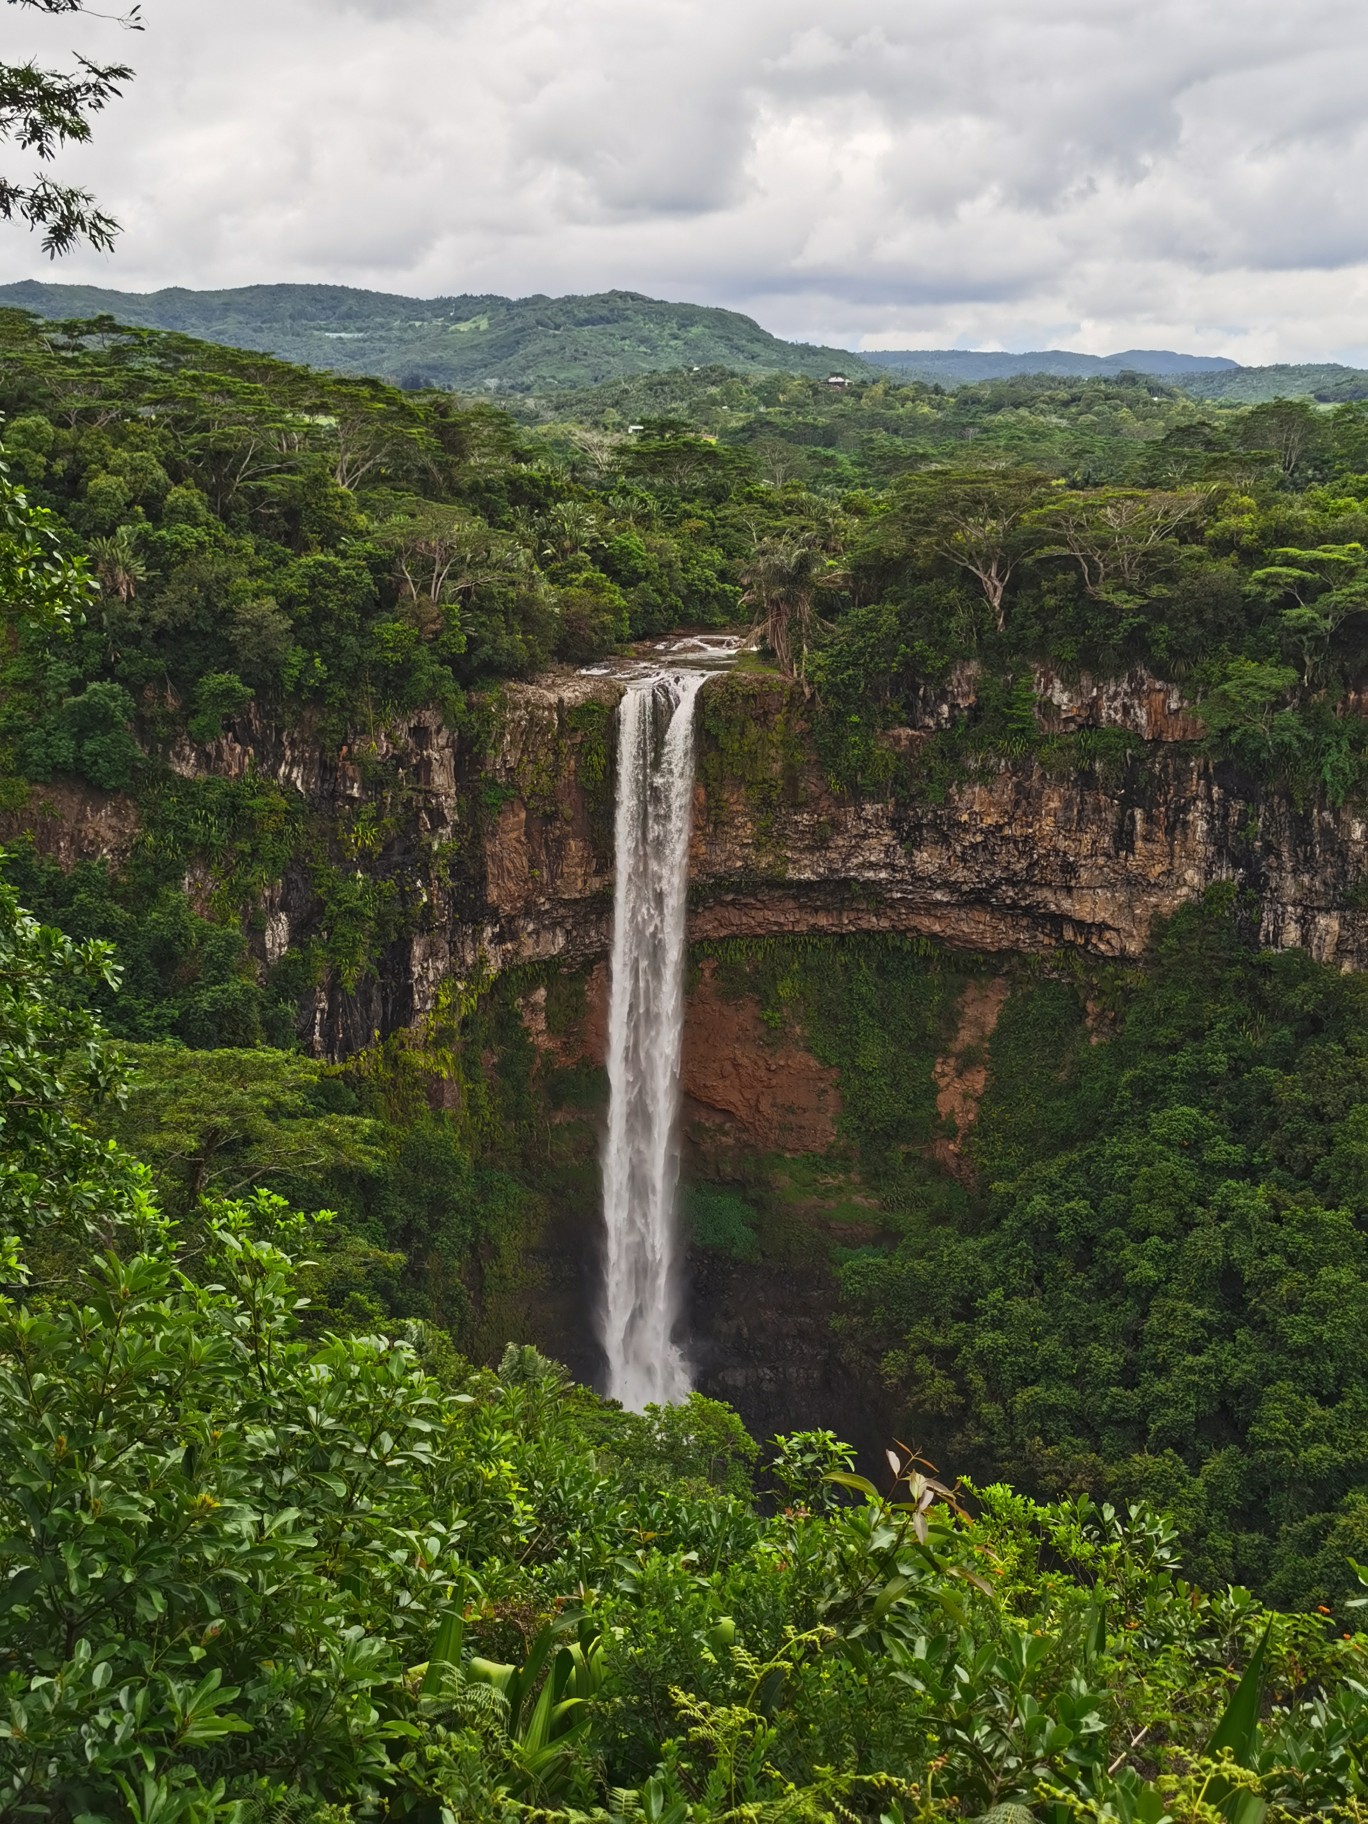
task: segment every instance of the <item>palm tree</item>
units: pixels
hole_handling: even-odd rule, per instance
[[[761,541],[741,577],[744,587],[742,605],[753,609],[752,641],[764,639],[786,675],[800,681],[806,694],[805,670],[807,651],[817,631],[826,625],[817,613],[816,603],[821,592],[845,588],[849,578],[835,556],[840,547],[839,530],[833,521],[800,527]]]
[[[599,536],[599,520],[592,508],[583,502],[571,500],[559,503],[550,510],[544,521],[545,540],[544,555],[555,561],[567,561],[583,553]]]
[[[146,567],[138,553],[134,529],[123,523],[111,536],[92,540],[91,549],[95,571],[105,595],[116,597],[125,606],[135,598],[138,585],[146,579]]]

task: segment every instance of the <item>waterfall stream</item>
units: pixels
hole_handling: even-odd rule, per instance
[[[678,1124],[684,1004],[687,876],[694,773],[694,702],[707,673],[696,670],[659,671],[628,682],[618,713],[615,885],[609,1035],[610,1114],[603,1164],[606,1249],[604,1332],[609,1394],[633,1410],[683,1400],[691,1388],[690,1370],[675,1334],[681,1310],[674,1202],[679,1176]]]

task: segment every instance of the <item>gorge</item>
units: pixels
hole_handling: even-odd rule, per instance
[[[660,373],[631,327],[692,328],[624,295],[532,314],[544,375],[587,382],[493,402],[345,376],[104,319],[56,324],[0,308],[0,1508],[0,1817],[188,1823],[785,1824],[1359,1817],[1368,1782],[1362,1591],[1368,1559],[1368,407],[1332,373],[1312,405],[1256,374],[1259,404],[1211,403],[1153,376],[1013,375],[950,389],[886,372],[762,371],[790,355]],[[516,353],[493,324],[437,324],[445,355]]]
[[[1298,945],[1325,964],[1357,971],[1368,959],[1368,914],[1357,894],[1368,836],[1356,811],[1297,803],[1210,759],[1180,692],[1145,673],[1103,685],[1036,672],[1041,751],[969,762],[943,788],[916,783],[947,728],[972,708],[979,680],[966,666],[885,740],[900,773],[883,793],[840,794],[825,781],[801,692],[769,672],[744,669],[708,678],[697,694],[697,775],[686,805],[681,751],[651,774],[646,730],[660,687],[566,670],[509,687],[481,747],[426,712],[377,735],[369,753],[329,749],[305,720],[286,728],[248,715],[211,743],[176,743],[169,764],[188,785],[283,794],[303,818],[295,847],[245,918],[263,979],[323,937],[336,913],[320,893],[316,844],[355,854],[354,830],[379,831],[357,869],[388,908],[370,963],[351,980],[331,969],[300,997],[297,1033],[310,1052],[339,1061],[402,1041],[428,1057],[432,1099],[459,1117],[477,1092],[478,1059],[447,1074],[440,1063],[453,1007],[488,1002],[510,1008],[553,1169],[545,1215],[519,1241],[521,1267],[472,1281],[486,1314],[471,1338],[511,1330],[637,1405],[683,1385],[679,1357],[660,1346],[676,1295],[689,1302],[685,1342],[704,1389],[732,1400],[761,1434],[795,1423],[832,1425],[872,1450],[895,1419],[867,1344],[832,1336],[828,1315],[840,1306],[830,1251],[888,1244],[880,1191],[838,1160],[862,1117],[859,1079],[814,1050],[802,999],[766,1003],[755,972],[767,946],[873,945],[871,968],[904,953],[940,999],[912,1057],[903,1119],[927,1182],[976,1183],[968,1150],[998,1016],[1039,993],[1032,983],[1125,967],[1143,956],[1154,925],[1221,884],[1238,891],[1242,927],[1273,950]],[[662,1118],[672,1092],[631,1045],[626,1003],[608,1012],[609,957],[637,1005],[682,1028],[686,1205],[710,1184],[771,1241],[690,1250],[689,1285],[674,1289],[658,1252],[630,1274],[623,1248],[633,1211],[658,1222],[675,1168]],[[125,863],[143,841],[134,805],[102,793],[38,787],[10,825],[68,868],[90,859]],[[598,1158],[606,1069],[621,1096],[605,1161],[609,1185],[607,1356],[586,1332],[585,1314],[601,1306]],[[671,998],[683,956],[672,860],[689,825],[689,968],[684,1002]],[[614,851],[637,855],[641,896],[614,906]],[[231,862],[192,865],[185,890],[207,906]],[[1110,1019],[1092,989],[1080,990],[1079,1029],[1095,1041]],[[668,963],[632,945],[647,931],[672,934]],[[651,842],[642,816],[649,782],[667,840]],[[655,1341],[635,1354],[633,1310],[649,1308]],[[1120,735],[1121,755],[1090,757],[1087,741]],[[617,793],[624,766],[641,790]]]
[[[6,510],[50,568],[19,567],[0,705],[0,841],[17,901],[73,942],[108,940],[122,976],[78,991],[111,1030],[130,1086],[88,1118],[140,1161],[190,1253],[216,1200],[265,1197],[333,1217],[305,1268],[312,1336],[397,1336],[449,1380],[493,1374],[530,1413],[554,1373],[637,1406],[690,1382],[670,1424],[828,1463],[826,1444],[772,1442],[834,1432],[879,1476],[890,1439],[975,1482],[1170,1514],[1193,1574],[1312,1605],[1343,1588],[1360,1539],[1368,922],[1362,616],[1368,530],[1360,407],[1215,409],[1127,380],[960,389],[684,373],[566,402],[531,430],[487,406],[341,380],[162,335],[0,318]],[[670,841],[620,838],[618,818],[644,808],[645,675],[689,629],[715,643],[747,624],[769,633],[696,691],[692,793],[668,791]],[[631,986],[666,1011],[671,1072],[629,1045]]]

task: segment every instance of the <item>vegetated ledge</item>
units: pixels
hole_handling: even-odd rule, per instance
[[[1368,909],[1360,889],[1368,859],[1368,819],[1353,806],[1299,805],[1213,761],[1195,743],[1200,728],[1174,688],[1141,672],[1103,684],[1036,673],[1038,713],[1048,733],[1111,728],[1134,738],[1120,763],[1101,767],[1080,747],[1076,765],[1037,754],[981,755],[934,794],[918,787],[918,750],[973,702],[977,673],[964,665],[940,689],[924,691],[910,726],[887,736],[907,760],[912,789],[871,798],[834,793],[823,776],[798,693],[773,674],[731,673],[709,681],[700,700],[699,760],[691,860],[691,933],[696,939],[835,932],[905,932],[977,952],[1044,952],[1065,945],[1116,958],[1141,954],[1154,921],[1223,880],[1246,891],[1260,941],[1272,948],[1304,947],[1317,959],[1348,969],[1368,968]],[[505,688],[488,748],[424,710],[339,752],[325,747],[306,719],[286,728],[247,715],[206,747],[182,741],[168,757],[182,778],[270,779],[302,801],[312,843],[242,911],[254,957],[263,972],[326,928],[317,886],[319,854],[385,882],[398,912],[369,967],[348,985],[332,967],[305,993],[299,1035],[318,1054],[343,1057],[404,1028],[423,1033],[456,983],[468,988],[509,966],[553,959],[581,962],[607,953],[611,928],[613,712],[623,686],[613,679],[564,673]],[[25,828],[66,866],[89,855],[121,862],[137,828],[130,808],[68,786],[34,789],[27,812],[5,818],[0,840]],[[369,810],[377,831],[362,856],[348,835]],[[207,856],[186,887],[202,894],[214,860]]]

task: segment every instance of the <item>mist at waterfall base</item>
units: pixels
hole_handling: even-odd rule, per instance
[[[680,1061],[684,1019],[687,882],[694,771],[694,704],[707,672],[681,669],[630,680],[618,710],[618,769],[615,826],[615,885],[609,1032],[610,1119],[603,1159],[606,1269],[603,1320],[609,1395],[633,1410],[682,1401],[691,1389],[691,1372],[676,1334],[681,1315],[680,1263],[675,1211],[679,1174]]]

